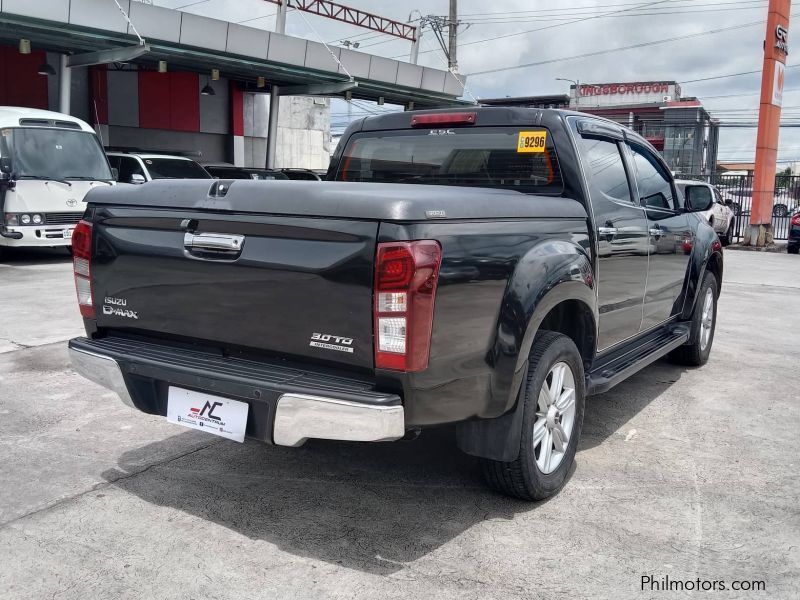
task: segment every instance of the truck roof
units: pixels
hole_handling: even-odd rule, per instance
[[[503,106],[472,106],[416,111],[394,112],[381,115],[372,115],[353,122],[343,136],[344,138],[357,131],[375,131],[397,129],[425,128],[411,125],[412,115],[459,113],[477,113],[473,125],[484,126],[507,127],[551,126],[569,116],[581,117],[604,122],[607,126],[616,130],[625,137],[652,148],[651,144],[638,134],[620,123],[594,115],[565,109],[550,109]],[[449,125],[430,124],[427,128],[446,127]],[[459,127],[470,127],[472,125],[459,125]]]
[[[95,133],[94,129],[87,123],[73,116],[52,111],[24,107],[0,106],[0,128],[18,127],[27,125],[32,126],[76,129],[76,124],[81,131]],[[28,123],[20,122],[25,120],[38,121],[42,121],[42,123]],[[45,125],[44,121],[48,121]]]

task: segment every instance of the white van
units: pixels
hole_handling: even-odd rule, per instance
[[[86,123],[71,116],[49,111],[16,107],[0,107],[0,252],[6,247],[25,247],[70,246],[73,230],[85,210],[84,197],[93,187],[113,184],[113,176],[101,144],[92,128]]]

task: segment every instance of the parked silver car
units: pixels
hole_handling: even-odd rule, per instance
[[[718,234],[720,240],[723,245],[729,245],[734,229],[735,214],[731,207],[731,201],[723,199],[722,195],[716,187],[705,182],[688,180],[676,180],[676,187],[685,198],[685,190],[687,186],[701,186],[707,188],[709,193],[714,199],[712,206],[708,210],[696,213],[699,216],[706,218]]]

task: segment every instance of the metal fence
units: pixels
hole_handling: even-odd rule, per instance
[[[735,216],[734,225],[733,241],[739,241],[744,235],[749,223],[752,200],[752,191],[753,177],[746,175],[734,175],[718,174],[711,178],[711,183],[717,187],[726,201],[730,201]],[[787,238],[789,229],[791,216],[796,209],[800,208],[800,176],[779,174],[776,178],[772,219],[774,238],[780,240]],[[708,176],[693,176],[681,175],[681,178],[702,180],[709,181]]]

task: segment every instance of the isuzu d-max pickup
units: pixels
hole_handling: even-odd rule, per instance
[[[246,437],[284,446],[299,446],[309,438],[386,442],[416,435],[420,429],[455,423],[458,447],[482,460],[488,483],[501,492],[534,501],[555,493],[564,482],[579,443],[586,395],[603,392],[664,355],[691,366],[706,363],[712,345],[723,266],[721,244],[707,221],[694,213],[708,209],[708,194],[678,193],[667,166],[645,139],[610,121],[566,111],[506,108],[475,108],[424,112],[404,112],[365,118],[350,125],[334,154],[326,182],[217,180],[169,181],[91,191],[84,217],[73,235],[74,274],[86,335],[68,343],[73,364],[82,375],[117,392],[127,405],[175,423],[241,441]]]

